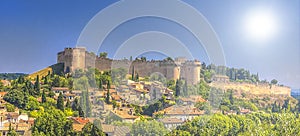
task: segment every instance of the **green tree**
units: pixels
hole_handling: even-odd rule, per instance
[[[103,83],[101,79],[99,79],[99,90],[102,91],[103,89]]]
[[[81,136],[105,136],[105,135],[102,131],[102,130],[97,127],[93,124],[91,123],[87,123],[82,129]]]
[[[146,57],[142,56],[141,59],[143,61],[147,61]]]
[[[25,96],[27,96],[26,93],[20,90],[16,89],[14,89],[10,90],[4,97],[4,100],[16,106],[17,107],[23,109],[21,108],[25,108],[27,102],[26,101]]]
[[[34,87],[35,91],[34,94],[31,94],[36,96],[40,95],[40,88],[39,75],[37,75]]]
[[[156,135],[163,135],[167,134],[168,131],[165,128],[163,124],[154,120],[149,121],[145,120],[143,121],[137,121],[132,124],[131,134],[137,136],[143,135],[147,136]]]
[[[275,79],[272,79],[274,80],[271,80],[271,84],[277,85],[276,84],[279,82]]]
[[[79,102],[78,97],[76,97],[73,102],[72,105],[72,110],[74,111],[78,111],[80,104],[79,106]]]
[[[31,111],[39,109],[40,104],[35,97],[31,96],[28,97],[28,103],[27,101],[26,108],[24,109]]]
[[[82,95],[80,98],[80,103],[81,107],[84,112],[86,117],[92,116],[91,115],[91,104],[89,98],[89,93],[88,91],[84,91],[83,90]]]
[[[32,128],[32,133],[35,134],[39,134],[36,136],[38,136],[41,134],[46,134],[50,136],[59,135],[57,136],[66,135],[64,136],[74,135],[73,130],[73,128],[69,121],[67,119],[64,113],[60,110],[54,108],[54,107],[51,106],[46,108],[44,113],[40,116],[36,118],[34,124]]]
[[[80,105],[78,108],[79,117],[85,117],[85,115],[83,110]]]
[[[99,56],[102,58],[107,58],[108,54],[107,52],[101,52]]]
[[[139,80],[139,75],[140,74],[136,73],[135,80],[137,83]]]
[[[62,111],[64,111],[64,100],[63,95],[60,91],[57,101],[57,108],[61,110]]]
[[[44,90],[43,89],[42,96],[42,103],[45,103],[46,101],[46,95]]]
[[[180,93],[181,87],[179,79],[176,80],[175,89],[175,95],[176,97],[180,96]]]
[[[230,90],[229,92],[229,96],[230,104],[233,105],[234,104],[233,91],[234,90]]]
[[[6,135],[11,136],[18,136],[19,134],[11,127],[11,123],[10,122],[9,127],[8,134]]]
[[[132,73],[131,78],[132,76],[131,80],[134,81],[134,65],[132,68]]]
[[[66,106],[64,107],[69,108],[71,107],[71,103],[69,99],[67,99]]]
[[[109,80],[107,84],[107,88],[106,99],[105,100],[107,104],[110,104],[110,84]]]
[[[15,112],[15,106],[9,103],[7,103],[5,104],[7,112]]]

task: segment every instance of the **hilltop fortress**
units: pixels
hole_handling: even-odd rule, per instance
[[[167,79],[173,79],[175,80],[181,78],[186,80],[188,84],[197,84],[200,80],[200,73],[201,65],[200,61],[196,60],[187,60],[184,58],[176,58],[175,61],[169,60],[155,60],[147,61],[139,60],[131,61],[126,59],[120,60],[115,60],[96,56],[94,53],[87,52],[85,48],[79,47],[75,48],[65,48],[64,51],[57,53],[57,63],[64,63],[64,72],[73,72],[77,69],[81,69],[85,70],[89,68],[96,68],[101,71],[110,70],[116,68],[124,68],[128,70],[128,74],[131,74],[133,70],[141,76],[150,76],[155,73],[163,75]]]

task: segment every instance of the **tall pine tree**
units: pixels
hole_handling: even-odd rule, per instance
[[[103,89],[103,83],[101,79],[99,79],[99,90],[102,91]]]
[[[107,88],[106,101],[107,104],[110,104],[110,81],[108,81],[107,84]]]
[[[179,79],[176,80],[175,91],[175,95],[177,98],[180,94],[180,86]]]
[[[45,91],[43,89],[42,96],[42,103],[45,103],[46,102],[46,98]]]
[[[132,72],[132,79],[130,80],[134,81],[134,67],[133,65]]]
[[[64,111],[64,104],[63,95],[60,91],[57,101],[57,108],[61,110],[62,111]]]
[[[139,80],[139,75],[140,74],[136,73],[135,81],[138,82]]]
[[[36,96],[40,95],[40,88],[39,75],[37,75],[34,87],[34,91],[35,90],[33,95],[37,95]]]

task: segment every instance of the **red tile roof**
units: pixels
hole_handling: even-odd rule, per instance
[[[75,118],[71,118],[76,122],[73,123],[84,124],[85,124],[89,122],[89,119],[85,118],[77,117],[73,117]]]
[[[8,93],[6,92],[0,92],[0,96],[3,96]]]

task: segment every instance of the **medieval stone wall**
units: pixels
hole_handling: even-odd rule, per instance
[[[185,61],[184,59],[180,59],[180,62],[166,61],[154,61],[156,60],[149,61],[145,61],[139,60],[135,61],[123,60],[113,60],[108,58],[104,58],[98,57],[92,53],[87,52],[84,48],[65,48],[64,51],[58,53],[58,57],[57,62],[66,64],[64,69],[66,72],[68,68],[71,72],[77,69],[82,69],[86,70],[88,68],[96,68],[101,71],[110,70],[116,68],[125,68],[129,74],[132,74],[132,70],[134,67],[134,72],[139,74],[140,77],[149,76],[154,73],[158,73],[162,75],[166,78],[175,80],[181,78],[186,79],[189,84],[197,84],[200,80],[200,69],[201,65],[199,61]]]

